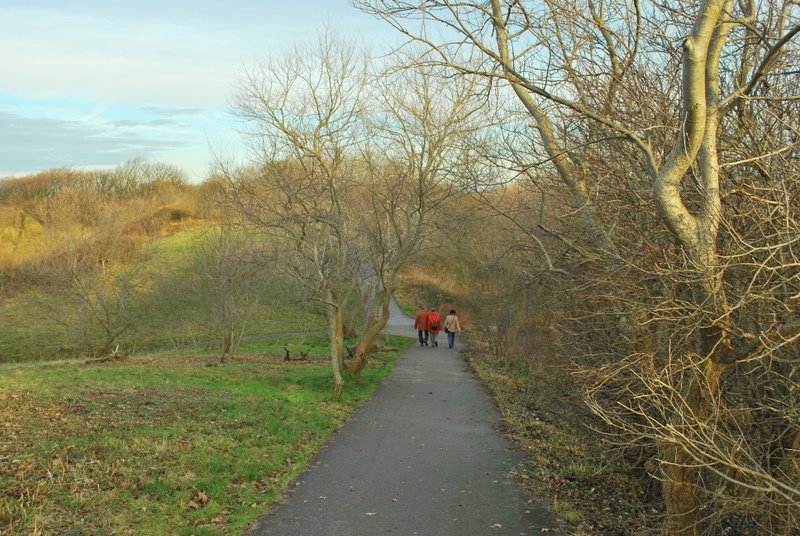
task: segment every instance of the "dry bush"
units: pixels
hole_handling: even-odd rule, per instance
[[[666,511],[664,533],[697,536],[731,531],[785,535],[800,531],[796,446],[800,436],[794,407],[798,382],[798,246],[797,195],[799,102],[797,37],[800,33],[800,10],[793,2],[622,2],[561,0],[542,2],[496,0],[482,4],[434,0],[422,2],[360,1],[356,3],[430,48],[430,61],[446,65],[455,75],[480,76],[498,90],[498,109],[509,96],[521,106],[501,118],[502,131],[486,136],[496,143],[476,149],[497,172],[497,180],[477,185],[480,193],[502,191],[504,182],[530,180],[530,192],[556,208],[538,225],[525,205],[504,204],[500,211],[526,237],[531,257],[527,271],[563,273],[556,310],[563,356],[575,357],[591,408],[607,422],[610,437],[628,450],[653,454],[652,475],[661,480]]]
[[[153,237],[175,232],[196,221],[200,216],[198,205],[198,187],[186,184],[182,172],[174,167],[157,163],[134,161],[110,170],[100,171],[51,170],[30,176],[0,182],[0,237],[0,296],[8,297],[26,289],[39,288],[63,288],[71,272],[80,273],[93,270],[98,262],[122,264],[130,261],[145,242]]]
[[[37,199],[54,196],[64,189],[74,186],[80,181],[80,172],[66,168],[58,168],[49,170],[23,177],[7,179],[0,181],[0,200],[19,202],[25,202]]]
[[[147,195],[164,187],[171,187],[186,185],[186,174],[178,168],[169,164],[137,158],[112,168],[81,173],[81,185],[99,192],[104,195],[114,197],[126,197]]]
[[[800,234],[796,214],[797,184],[782,179],[779,171],[770,178],[731,168],[724,176],[725,189],[733,193],[722,199],[724,216],[718,241],[721,262],[712,274],[698,268],[676,247],[671,236],[651,223],[655,215],[635,210],[636,201],[621,189],[609,203],[629,234],[614,237],[621,256],[612,263],[585,271],[581,300],[563,303],[569,318],[565,350],[580,356],[580,375],[591,408],[605,419],[622,454],[631,463],[645,462],[649,455],[662,463],[647,466],[651,475],[672,485],[675,471],[692,466],[692,472],[679,475],[690,487],[665,486],[676,494],[664,500],[694,500],[704,505],[692,513],[701,516],[708,531],[731,527],[746,533],[790,534],[798,528],[797,413],[795,408],[797,384],[798,313],[797,238]],[[717,281],[721,284],[720,302],[697,299],[704,289]],[[710,328],[720,323],[730,330],[709,347]],[[724,364],[721,373],[708,375],[712,358]],[[609,228],[619,223],[609,219]]]
[[[153,236],[161,236],[172,233],[180,227],[176,224],[185,224],[198,219],[195,211],[185,208],[178,204],[172,204],[155,208],[150,212],[144,215],[131,224],[129,228],[130,232],[134,234],[138,232]]]

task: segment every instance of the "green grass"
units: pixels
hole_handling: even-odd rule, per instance
[[[419,310],[418,304],[413,302],[413,298],[405,293],[401,289],[395,293],[395,300],[402,311],[409,316],[413,318]]]
[[[569,523],[575,524],[579,522],[581,518],[580,513],[566,502],[563,502],[556,499],[553,503],[553,509],[555,513]]]
[[[240,533],[278,498],[315,452],[390,371],[398,352],[382,354],[358,379],[348,378],[342,398],[333,401],[327,339],[313,334],[324,329],[323,317],[297,302],[297,289],[274,274],[247,287],[249,294],[263,296],[258,303],[248,304],[244,338],[237,355],[223,364],[218,359],[220,335],[214,325],[217,307],[199,291],[191,265],[201,231],[185,231],[146,245],[141,263],[113,268],[115,274],[135,274],[136,290],[124,303],[134,325],[115,342],[130,357],[102,364],[75,359],[85,356],[88,348],[79,335],[79,302],[56,288],[42,287],[0,302],[0,535],[201,534]],[[295,357],[306,354],[304,361],[282,362],[285,347]],[[395,337],[387,346],[405,349],[410,340]],[[101,338],[98,325],[84,324],[93,339]]]
[[[281,345],[316,356],[325,356],[324,339],[308,338],[304,340],[253,341],[251,350],[260,353],[242,354],[223,364],[210,356],[150,355],[90,366],[73,361],[0,365],[0,534],[142,534],[239,534],[285,491],[287,485],[308,463],[315,452],[389,372],[399,351],[384,355],[388,360],[376,360],[359,379],[349,381],[340,400],[331,400],[332,380],[326,359],[283,363],[277,352],[271,356],[260,351]],[[392,346],[405,349],[411,339],[392,338]]]
[[[191,271],[192,255],[198,254],[194,247],[205,235],[203,230],[189,230],[164,238],[146,246],[137,268],[130,266],[123,270],[136,270],[136,290],[125,303],[132,326],[113,343],[128,353],[172,348],[187,352],[219,351],[221,335],[214,325],[217,306],[196,287],[197,283]],[[80,302],[66,292],[33,290],[0,303],[0,363],[49,360],[87,355],[88,349],[81,339],[79,325],[87,328],[96,346],[104,339],[100,327],[89,315],[80,316]],[[258,303],[248,304],[243,332],[246,337],[264,334],[283,335],[324,330],[325,322],[322,314],[297,302],[295,286],[272,275],[272,280],[262,282],[257,292],[263,297]]]
[[[85,357],[86,353],[73,331],[61,323],[75,314],[58,295],[39,294],[20,297],[0,307],[0,363],[50,360],[73,357]],[[208,306],[198,299],[194,302],[185,301],[180,304],[172,304],[173,309],[155,304],[141,302],[134,304],[134,324],[131,330],[123,334],[117,341],[125,352],[152,351],[166,349],[179,349],[183,352],[197,353],[218,352],[220,335],[208,321]],[[287,336],[304,332],[319,332],[324,330],[325,324],[322,316],[313,312],[300,310],[292,304],[277,299],[271,303],[266,303],[253,310],[245,326],[242,349],[252,349],[253,345],[247,338],[267,334],[278,337],[270,346],[281,350],[286,344]]]

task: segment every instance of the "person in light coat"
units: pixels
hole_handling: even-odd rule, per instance
[[[456,332],[460,334],[461,330],[458,317],[455,309],[451,309],[449,315],[445,319],[443,324],[443,328],[447,334],[448,342],[448,347],[453,349],[454,345]]]

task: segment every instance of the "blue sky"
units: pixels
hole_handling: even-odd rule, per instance
[[[256,58],[280,52],[298,39],[311,39],[325,23],[346,35],[361,38],[374,46],[399,39],[389,27],[351,7],[347,0],[2,0],[0,7],[0,178],[57,167],[113,166],[137,157],[168,162],[185,169],[194,181],[205,177],[215,154],[227,159],[242,159],[243,152],[228,105],[236,77]]]

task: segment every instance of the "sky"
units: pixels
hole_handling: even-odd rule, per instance
[[[297,41],[312,40],[325,24],[347,36],[364,40],[371,47],[399,41],[390,27],[350,6],[347,0],[1,0],[0,5],[0,177],[19,176],[51,168],[68,167],[78,169],[114,166],[135,158],[171,163],[186,171],[191,181],[200,182],[208,173],[215,158],[240,161],[247,158],[229,105],[237,77],[259,57],[279,53]]]

